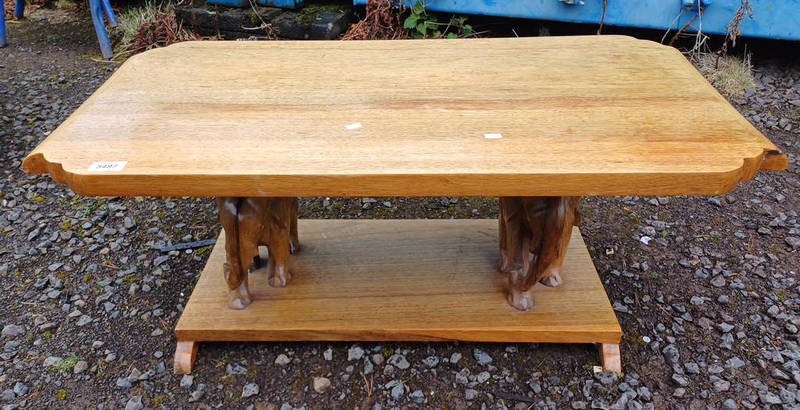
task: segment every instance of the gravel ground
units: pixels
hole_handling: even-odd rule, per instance
[[[172,331],[210,248],[162,255],[154,246],[214,237],[219,231],[211,198],[91,198],[77,196],[45,175],[24,175],[19,168],[21,159],[110,75],[116,65],[92,62],[97,52],[89,20],[60,13],[37,13],[25,23],[9,25],[10,48],[0,49],[0,245],[0,326],[4,345],[0,354],[0,404],[5,408],[258,408],[490,408],[737,408],[800,407],[799,261],[800,244],[798,167],[794,161],[800,150],[800,64],[787,62],[755,62],[757,87],[733,103],[791,157],[788,171],[762,173],[720,197],[649,197],[585,198],[582,231],[625,333],[622,345],[624,377],[591,370],[600,360],[591,345],[421,343],[203,343],[192,376],[175,376],[170,372],[175,343]],[[496,217],[496,200],[477,198],[303,198],[300,217],[353,218],[447,218]]]

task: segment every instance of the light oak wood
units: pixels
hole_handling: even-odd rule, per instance
[[[109,80],[22,162],[25,172],[45,173],[85,195],[303,196],[318,195],[452,195],[531,196],[662,194],[716,194],[725,192],[760,169],[785,169],[788,159],[718,94],[676,49],[619,35],[529,38],[343,42],[187,42],[145,52],[127,60]],[[95,161],[128,161],[121,171],[91,172],[87,170]],[[502,133],[502,139],[484,139],[486,133]],[[361,128],[345,127],[360,122]]]
[[[198,349],[198,343],[191,341],[178,341],[174,358],[174,374],[187,374],[191,373]]]
[[[601,343],[598,347],[601,358],[602,365],[604,369],[614,371],[615,373],[622,374],[621,356],[619,344],[605,343]]]
[[[225,260],[225,237],[221,235],[174,330],[178,341],[390,340],[428,341],[458,340],[508,342],[620,343],[621,330],[577,227],[573,234],[563,266],[564,284],[556,288],[538,286],[531,289],[536,305],[527,312],[519,312],[505,302],[506,276],[497,271],[497,222],[493,220],[299,220],[299,228],[303,249],[295,256],[292,283],[283,289],[268,286],[261,271],[250,273],[250,289],[254,301],[244,310],[228,309],[228,288],[222,274],[222,266]]]

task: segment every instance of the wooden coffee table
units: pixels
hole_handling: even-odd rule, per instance
[[[619,344],[622,332],[578,231],[578,197],[586,195],[704,195],[725,193],[760,169],[785,169],[788,159],[718,94],[677,50],[654,43],[621,36],[350,42],[188,42],[130,57],[107,82],[23,161],[25,172],[46,173],[83,195],[217,196],[224,230],[176,328],[175,372],[190,372],[199,341],[310,340],[444,340],[599,343],[605,368],[621,371]],[[429,196],[500,196],[500,246],[496,220],[341,221],[296,219],[297,196]]]

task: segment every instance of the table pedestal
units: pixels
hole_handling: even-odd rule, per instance
[[[292,278],[289,287],[268,286],[265,268],[251,272],[248,279],[252,301],[246,309],[229,309],[228,286],[222,272],[225,261],[225,236],[221,234],[176,327],[177,346],[174,370],[179,374],[191,372],[199,341],[447,341],[571,343],[598,343],[604,368],[621,372],[619,345],[622,332],[578,229],[574,229],[563,264],[563,284],[557,287],[535,286],[531,288],[534,305],[529,311],[519,311],[506,303],[507,285],[506,275],[498,272],[497,220],[300,220],[299,228],[302,251],[291,257]]]

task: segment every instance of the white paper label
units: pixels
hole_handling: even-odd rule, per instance
[[[121,171],[126,165],[128,161],[101,161],[92,163],[88,170],[89,171],[97,172],[112,171]]]
[[[362,124],[360,123],[353,123],[345,126],[346,129],[348,130],[352,130],[357,129],[362,127]]]
[[[500,139],[502,138],[502,134],[498,133],[485,133],[484,136],[487,139]]]

